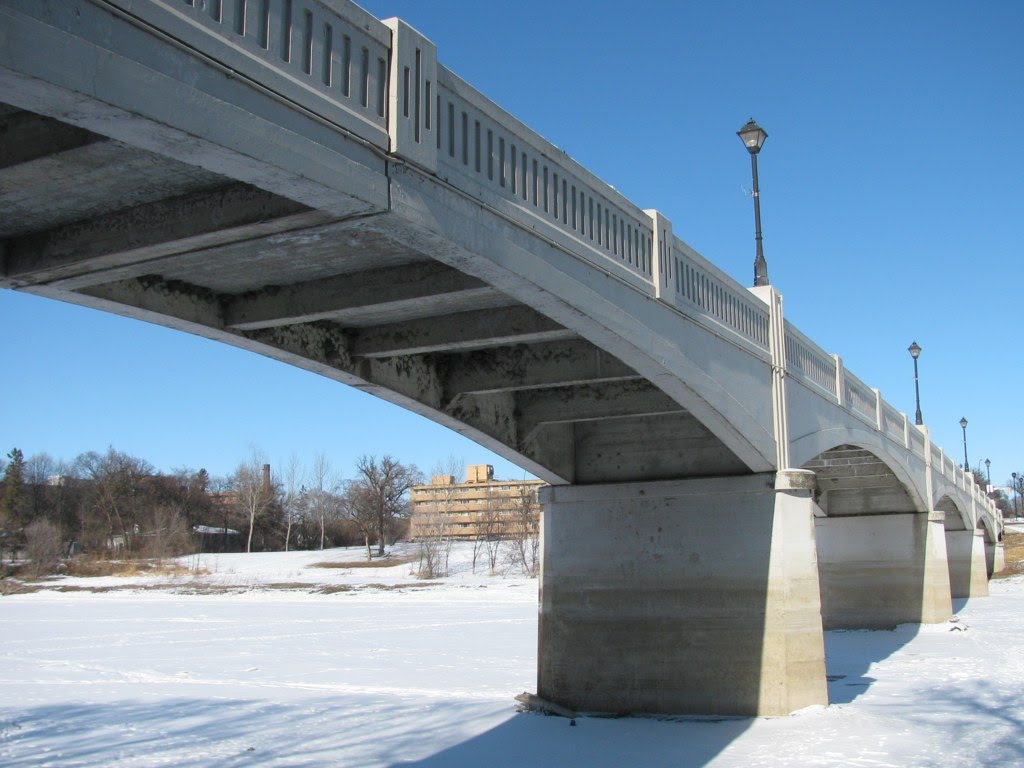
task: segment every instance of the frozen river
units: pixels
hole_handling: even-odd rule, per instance
[[[161,585],[162,589],[91,592],[44,592],[0,598],[0,766],[437,766],[645,766],[771,766],[1024,766],[1024,580],[993,581],[991,597],[961,604],[954,622],[921,628],[908,625],[891,632],[831,632],[826,635],[831,705],[776,719],[579,719],[575,728],[564,719],[516,712],[513,695],[534,689],[537,619],[536,580],[471,575],[464,566],[450,579],[424,585],[410,577],[407,566],[377,570],[311,569],[309,553],[221,557],[208,576]],[[209,584],[232,585],[238,589],[209,594]],[[307,588],[325,578],[331,583],[327,591]],[[292,589],[267,587],[287,578]]]

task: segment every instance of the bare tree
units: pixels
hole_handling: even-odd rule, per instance
[[[419,548],[419,558],[418,577],[426,579],[447,576],[449,571],[449,561],[453,540],[453,516],[457,493],[455,479],[464,464],[454,457],[449,457],[446,462],[437,464],[432,473],[430,501],[419,506],[415,513],[416,521],[416,538]]]
[[[140,531],[139,536],[141,553],[160,562],[165,558],[172,557],[183,554],[187,551],[189,540],[185,514],[183,508],[173,504],[160,504],[146,510],[140,523]]]
[[[371,538],[376,534],[378,543],[378,557],[384,554],[389,527],[395,519],[406,516],[408,512],[407,493],[412,486],[420,483],[423,477],[414,465],[405,466],[390,456],[385,456],[379,460],[372,456],[361,456],[357,462],[357,477],[347,485],[345,496],[345,512],[360,530],[366,543],[368,560],[371,556],[370,545]]]
[[[292,454],[285,465],[284,474],[284,482],[282,500],[282,509],[286,526],[285,535],[285,552],[289,551],[292,527],[301,513],[302,505],[302,492],[304,479],[303,470],[296,454]]]
[[[39,576],[52,572],[60,560],[63,550],[63,546],[60,531],[56,526],[45,520],[36,520],[25,527],[25,553],[30,563],[30,569],[34,575]]]
[[[138,510],[146,503],[144,481],[155,474],[155,469],[146,461],[115,450],[111,446],[105,454],[89,452],[80,455],[75,462],[82,479],[88,482],[88,494],[84,507],[80,510],[83,535],[94,545],[131,551]]]
[[[266,473],[269,466],[265,464],[260,454],[255,451],[249,459],[238,466],[229,481],[237,509],[248,521],[248,534],[246,551],[251,552],[254,529],[258,518],[268,511],[273,500],[272,489],[266,481]]]
[[[57,475],[57,462],[46,453],[38,453],[25,460],[25,481],[29,491],[30,514],[33,520],[47,515],[51,512],[47,496],[47,491],[50,487],[51,478]]]
[[[488,560],[489,574],[494,575],[497,570],[497,564],[502,543],[503,521],[503,510],[502,499],[496,495],[492,487],[487,486],[483,509],[478,513],[477,532],[477,540],[481,543]]]
[[[536,490],[528,487],[521,487],[508,516],[507,525],[510,563],[514,566],[520,567],[530,576],[537,575],[539,564],[539,504],[536,497]]]
[[[320,531],[320,538],[319,549],[323,550],[325,545],[327,523],[331,518],[336,516],[338,512],[338,497],[341,484],[341,479],[332,471],[329,461],[321,452],[314,459],[310,474],[310,488],[306,491],[308,511],[318,523]]]

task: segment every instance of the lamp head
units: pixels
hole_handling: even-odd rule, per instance
[[[751,118],[737,133],[750,153],[754,155],[758,154],[768,134]]]
[[[908,352],[909,351],[913,359],[918,359],[922,349],[915,340],[908,348]]]

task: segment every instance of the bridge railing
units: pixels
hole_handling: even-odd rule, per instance
[[[670,247],[656,252],[657,270],[665,279],[656,294],[659,299],[722,335],[727,334],[736,342],[763,357],[767,357],[769,349],[770,319],[768,306],[677,237],[669,238]]]
[[[786,359],[788,371],[802,380],[825,397],[841,401],[842,370],[838,368],[838,360],[833,356],[828,354],[787,320],[786,327]]]
[[[391,36],[386,26],[354,4],[330,0],[150,0],[106,0],[126,14],[144,22],[262,87],[379,147],[388,148],[387,116],[388,66]]]
[[[649,289],[652,279],[653,259],[652,252],[653,230],[651,219],[645,212],[445,68],[438,65],[437,121],[436,146],[438,176],[514,221],[559,244],[569,247],[575,255],[640,287]]]

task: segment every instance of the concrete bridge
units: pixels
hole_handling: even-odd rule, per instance
[[[439,64],[434,44],[398,19],[379,21],[345,0],[0,0],[0,285],[138,318],[236,345],[354,386],[455,429],[549,482],[543,524],[538,690],[540,696],[583,711],[778,714],[827,701],[822,629],[943,621],[951,615],[951,598],[985,595],[988,575],[1001,567],[1001,519],[985,495],[920,428],[786,320],[775,288],[744,289],[682,241],[665,215],[636,206]]]

